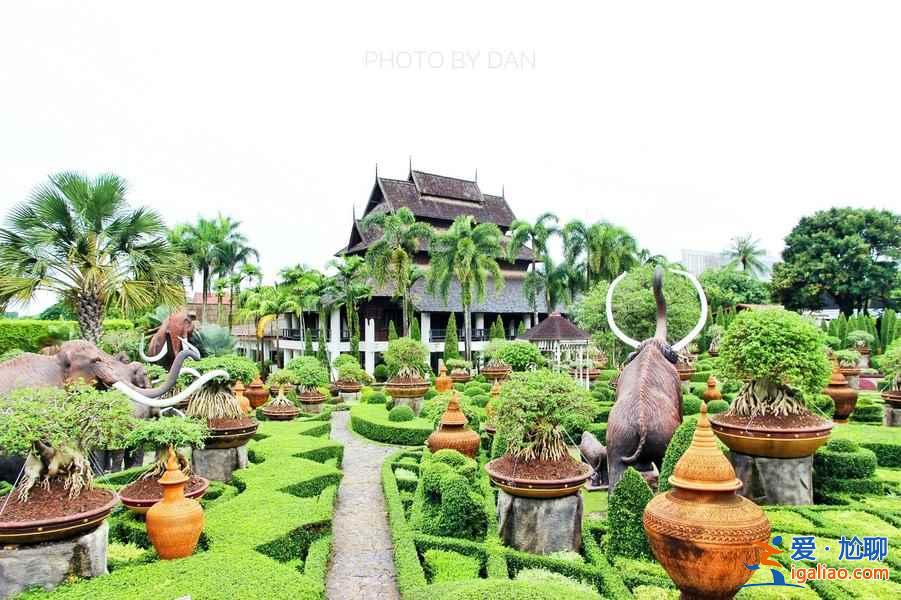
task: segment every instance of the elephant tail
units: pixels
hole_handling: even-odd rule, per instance
[[[647,433],[640,418],[639,429],[639,439],[637,447],[633,454],[627,457],[622,458],[622,462],[629,464],[634,464],[643,451],[647,438]]]

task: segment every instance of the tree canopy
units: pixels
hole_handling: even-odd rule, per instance
[[[764,304],[770,302],[770,293],[767,285],[747,272],[727,266],[719,269],[707,269],[700,275],[699,279],[703,286],[712,312],[733,307],[738,304],[744,303],[751,304]]]
[[[845,208],[832,208],[801,219],[787,237],[782,262],[776,264],[773,271],[772,285],[775,295],[786,307],[796,309],[813,309],[822,307],[824,293],[832,297],[844,314],[850,315],[856,310],[865,310],[871,300],[882,299],[891,304],[900,300],[898,291],[901,286],[898,264],[901,259],[901,214],[884,210]]]

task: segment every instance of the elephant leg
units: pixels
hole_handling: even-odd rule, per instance
[[[608,464],[607,455],[604,455],[599,462],[597,474],[599,478],[599,485],[609,485],[609,469]]]
[[[619,482],[627,466],[618,455],[612,455],[608,454],[608,469],[609,491],[611,494],[615,492],[615,487]]]

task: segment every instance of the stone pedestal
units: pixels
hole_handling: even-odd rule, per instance
[[[744,484],[738,493],[760,505],[802,505],[813,504],[813,485],[812,481],[813,465],[813,456],[789,459],[766,458],[741,454],[733,451],[729,456],[737,477]]]
[[[500,535],[505,545],[527,552],[539,554],[548,554],[560,551],[579,551],[581,546],[581,526],[583,514],[583,502],[580,494],[548,499],[516,497],[499,489],[497,503],[497,515]]]
[[[890,427],[901,427],[901,409],[892,407],[886,404],[884,411],[884,425]]]
[[[408,406],[413,410],[414,414],[418,416],[420,412],[421,406],[423,401],[423,397],[419,397],[417,398],[393,398],[394,406],[400,406],[404,405]]]
[[[318,403],[301,403],[300,408],[303,412],[313,414],[319,414],[322,412],[325,402]]]
[[[192,469],[194,473],[207,479],[225,482],[231,480],[233,471],[239,469],[248,467],[248,459],[246,444],[237,448],[219,449],[195,449],[192,454]]]
[[[848,386],[855,390],[860,390],[860,376],[851,376],[847,378]]]
[[[341,392],[340,391],[339,396],[342,402],[354,402],[359,401],[360,397],[360,392],[349,393]]]
[[[13,546],[0,548],[0,599],[10,598],[33,586],[38,586],[50,591],[70,577],[88,578],[107,574],[107,563],[108,525],[105,521],[100,527],[75,539],[33,545]]]

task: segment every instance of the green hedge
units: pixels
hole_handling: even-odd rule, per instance
[[[13,349],[18,349],[28,352],[37,352],[41,347],[41,340],[50,337],[51,332],[61,330],[68,333],[68,337],[73,338],[78,337],[80,330],[76,321],[56,321],[29,319],[0,319],[0,354]],[[119,319],[108,319],[103,322],[104,331],[126,330],[135,328],[131,321]]]
[[[861,424],[850,423],[842,425],[836,425],[832,430],[832,439],[848,439],[856,442],[862,447],[871,450],[875,453],[879,467],[901,468],[901,428],[894,428]]]
[[[359,404],[351,407],[350,412],[352,429],[362,436],[375,441],[397,445],[414,446],[422,445],[433,431],[433,426],[431,422],[420,418],[402,422],[393,422],[389,420],[389,414],[384,405]]]
[[[859,447],[853,440],[831,440],[814,454],[814,468],[817,475],[821,477],[851,479],[865,479],[874,475],[877,465],[876,455],[873,451]]]
[[[328,423],[295,421],[289,422],[265,422],[260,425],[259,439],[249,443],[255,465],[235,472],[233,482],[242,493],[224,494],[206,506],[204,534],[208,548],[182,560],[142,562],[139,552],[130,552],[133,558],[114,561],[114,570],[108,575],[88,580],[75,580],[51,592],[33,591],[19,596],[24,599],[73,600],[166,600],[183,597],[210,600],[248,598],[321,600],[325,595],[325,578],[330,552],[332,511],[341,474],[336,467],[319,462],[340,463],[343,446],[329,440],[305,435],[311,432],[328,432]],[[144,532],[143,524],[129,516],[130,526],[120,528]]]
[[[434,549],[424,552],[423,559],[425,571],[431,583],[441,583],[478,578],[481,563],[478,559],[455,552]]]

